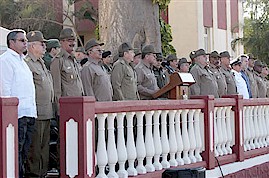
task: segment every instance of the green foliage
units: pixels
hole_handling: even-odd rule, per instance
[[[97,24],[94,32],[95,36],[97,40],[100,40],[99,25],[100,24]]]
[[[167,7],[169,4],[171,0],[153,0],[153,3],[155,3],[159,5],[160,9],[160,10],[164,10],[168,8]]]

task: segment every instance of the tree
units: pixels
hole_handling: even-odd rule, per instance
[[[157,51],[161,53],[161,39],[159,19],[159,6],[151,1],[153,0],[99,0],[99,24],[100,40],[105,43],[106,47],[108,47],[113,51],[117,51],[119,45],[124,42],[129,42],[135,46],[133,47],[140,48],[146,44],[150,44],[154,45]]]

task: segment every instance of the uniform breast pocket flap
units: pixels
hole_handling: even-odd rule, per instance
[[[38,71],[33,72],[33,77],[35,81],[40,81],[44,80],[44,77],[41,71],[37,70]]]
[[[71,67],[68,67],[64,68],[64,70],[65,74],[64,74],[67,81],[69,81],[73,80],[77,78],[77,76],[73,71]]]

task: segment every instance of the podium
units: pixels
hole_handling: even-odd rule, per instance
[[[171,99],[177,99],[175,100],[183,99],[187,99],[189,95],[189,86],[195,83],[195,81],[191,73],[184,73],[174,72],[174,73],[170,75],[170,82],[158,91],[157,92],[153,94],[153,98],[157,98],[162,95],[168,92],[168,98]]]

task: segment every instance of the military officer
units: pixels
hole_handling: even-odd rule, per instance
[[[50,65],[55,56],[60,52],[60,43],[58,39],[51,39],[46,41],[46,52],[43,58],[45,64],[48,70],[50,70]]]
[[[214,95],[215,98],[219,98],[218,90],[218,86],[215,78],[212,72],[208,70],[207,63],[207,53],[202,49],[200,49],[195,52],[195,65],[191,68],[190,72],[193,76],[195,80],[196,83],[190,86],[191,95]]]
[[[161,64],[163,60],[163,58],[162,54],[157,54],[157,62],[153,64],[153,71],[155,76],[157,80],[157,84],[159,88],[161,88],[165,86],[166,77],[165,72]]]
[[[50,128],[50,119],[54,117],[53,108],[54,97],[53,86],[52,78],[45,65],[42,57],[45,53],[46,49],[45,41],[43,35],[40,31],[32,31],[27,34],[28,46],[28,54],[25,59],[26,62],[30,69],[33,74],[33,78],[35,86],[36,96],[37,114],[37,118],[35,124],[35,130],[32,139],[32,143],[30,148],[29,155],[25,168],[26,176],[35,177],[44,177],[48,171],[49,155]]]
[[[230,59],[231,57],[228,51],[224,51],[220,53],[221,67],[221,69],[220,69],[222,73],[225,77],[226,82],[227,86],[227,95],[236,94],[237,94],[235,79],[233,73],[231,72],[230,63]]]
[[[104,43],[100,43],[95,40],[97,39],[91,39],[85,44],[85,49],[88,55],[88,59],[87,63],[83,66],[81,73],[82,82],[85,90],[85,94],[88,96],[93,96],[95,97],[97,101],[112,101],[112,95],[113,93],[110,78],[106,71],[102,65],[102,51],[101,46],[105,44]]]
[[[258,90],[257,95],[258,93],[258,98],[266,98],[267,91],[267,87],[266,83],[263,79],[261,75],[262,70],[265,65],[259,60],[256,60],[254,63],[254,68],[253,66],[254,72],[254,80],[256,80]]]
[[[146,45],[142,50],[142,59],[140,62],[135,68],[137,74],[138,86],[138,90],[140,97],[140,99],[146,100],[149,99],[153,99],[152,95],[159,90],[159,88],[157,84],[157,81],[152,70],[152,66],[155,62],[156,63],[156,53],[153,46],[151,45]]]
[[[214,51],[210,53],[209,58],[209,70],[212,72],[216,79],[218,86],[218,92],[219,96],[227,95],[227,85],[225,77],[221,71],[220,68],[220,56],[217,51]]]
[[[245,57],[248,57],[248,65],[246,70],[245,71],[249,79],[250,86],[252,98],[257,98],[259,94],[258,93],[259,88],[258,90],[257,80],[255,80],[255,76],[254,72],[255,74],[253,67],[254,69],[254,61],[257,59],[251,54],[247,54],[249,55]]]
[[[84,93],[82,84],[81,79],[79,73],[79,67],[74,56],[72,54],[74,49],[75,43],[75,35],[72,29],[70,28],[64,28],[60,33],[61,52],[58,54],[52,62],[50,66],[53,79],[54,90],[57,107],[56,108],[57,113],[59,116],[59,98],[63,96],[82,96]]]
[[[190,66],[190,62],[188,62],[186,58],[181,58],[180,60],[179,58],[178,66],[179,72],[182,73],[188,73],[189,71]]]
[[[112,71],[111,76],[113,91],[113,100],[138,100],[139,96],[137,88],[137,76],[131,63],[133,60],[135,53],[134,55],[134,50],[132,46],[128,43],[123,43],[118,47],[119,59],[114,63]]]

